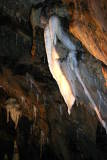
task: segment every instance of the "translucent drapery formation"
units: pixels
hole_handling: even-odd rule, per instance
[[[45,29],[44,36],[45,40],[45,44],[47,56],[48,60],[49,68],[55,80],[56,80],[59,87],[61,93],[68,107],[68,112],[70,115],[70,111],[75,101],[75,96],[74,98],[72,87],[70,81],[70,79],[67,79],[64,73],[62,68],[60,59],[59,55],[54,46],[55,45],[57,40],[56,33],[58,32],[59,34],[60,39],[62,39],[62,32],[61,34],[59,29],[59,31],[57,31],[58,29],[59,28],[55,25],[58,24],[57,18],[56,17],[52,17],[49,22],[49,24]]]
[[[74,44],[70,39],[68,35],[64,32],[62,27],[61,26],[59,18],[55,16],[52,16],[49,21],[49,23],[45,29],[44,36],[45,40],[45,44],[48,62],[49,68],[55,80],[56,80],[59,87],[61,93],[68,107],[68,112],[70,115],[71,108],[75,101],[76,92],[75,87],[75,81],[72,75],[74,71],[76,77],[80,83],[83,88],[85,93],[89,100],[99,119],[99,120],[107,132],[107,128],[106,123],[102,118],[100,112],[94,101],[94,100],[88,90],[81,77],[80,70],[79,72],[78,64],[76,56],[76,48]],[[69,51],[69,52],[66,59],[65,57],[65,61],[60,59],[60,55],[57,51],[55,45],[56,47],[57,42],[57,38],[60,40]]]

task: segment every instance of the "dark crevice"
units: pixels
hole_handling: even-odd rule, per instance
[[[8,27],[13,31],[17,33],[21,34],[22,31],[22,35],[23,34],[28,37],[29,41],[32,36],[32,33],[29,23],[26,25],[22,19],[20,24],[18,21],[18,20],[13,18],[2,10],[0,10],[0,26],[7,26]]]

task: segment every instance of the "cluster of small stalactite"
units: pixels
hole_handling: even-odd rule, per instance
[[[15,124],[15,128],[17,128],[18,122],[21,116],[22,116],[22,112],[20,108],[20,105],[16,103],[16,100],[14,99],[9,99],[6,103],[5,108],[6,106],[7,114],[7,122],[8,124],[10,117],[12,119]]]

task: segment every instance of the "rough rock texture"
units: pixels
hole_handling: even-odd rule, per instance
[[[64,2],[68,4],[70,13],[72,18],[69,29],[71,33],[79,39],[92,55],[93,55],[98,59],[105,63],[107,65],[107,26],[107,5],[106,0],[101,0],[103,1],[98,0],[94,0],[90,1],[86,0],[87,1],[81,0],[63,0]]]
[[[14,151],[14,141],[17,141],[18,153],[22,159],[33,160],[42,158],[43,159],[58,160],[85,159],[107,159],[106,151],[107,147],[107,138],[104,130],[98,122],[96,115],[88,106],[89,102],[82,88],[77,79],[75,78],[78,107],[76,103],[73,107],[70,117],[67,112],[67,108],[62,97],[61,96],[57,85],[49,71],[47,63],[43,37],[43,30],[37,27],[36,41],[37,47],[36,49],[37,53],[36,57],[31,57],[32,35],[32,29],[29,23],[29,16],[31,5],[35,3],[35,0],[27,1],[8,1],[4,0],[0,2],[1,13],[0,14],[0,24],[0,109],[0,160],[3,160],[3,154],[7,154],[10,158]],[[79,41],[75,39],[80,55],[78,58],[81,75],[96,103],[106,107],[107,101],[107,89],[105,86],[106,81],[103,75],[106,75],[105,70],[106,66],[102,66],[102,63],[96,59],[81,45]],[[12,97],[20,107],[19,109],[21,114],[16,128],[11,116],[9,117],[9,121],[7,122],[6,110],[7,103],[9,106]],[[16,18],[16,11],[18,11],[18,18]],[[105,115],[107,115],[107,110],[104,111]]]

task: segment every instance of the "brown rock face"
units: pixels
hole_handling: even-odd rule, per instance
[[[106,0],[101,0],[103,1],[97,0],[85,0],[87,1],[81,0],[63,0],[64,2],[68,4],[70,13],[72,18],[69,29],[72,34],[79,39],[92,55],[93,55],[98,59],[105,63],[107,65],[107,26],[107,5]]]
[[[107,88],[107,68],[103,66],[102,68],[102,72],[105,79],[105,85]]]

